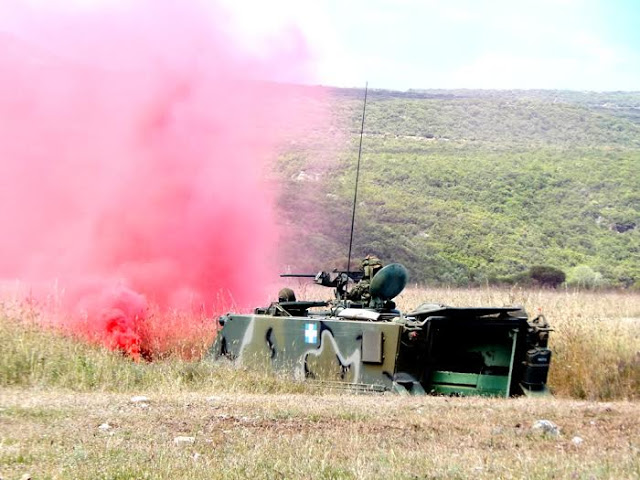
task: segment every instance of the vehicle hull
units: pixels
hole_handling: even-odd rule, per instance
[[[221,329],[211,349],[213,358],[224,357],[259,371],[288,373],[295,379],[334,383],[354,388],[415,394],[440,394],[505,396],[547,393],[546,380],[550,359],[550,352],[545,345],[532,345],[532,325],[524,313],[515,309],[461,309],[447,308],[413,323],[404,321],[402,317],[381,321],[354,320],[331,316],[286,316],[262,314],[241,315],[229,314],[220,318]]]

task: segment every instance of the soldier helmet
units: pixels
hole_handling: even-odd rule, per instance
[[[280,290],[278,294],[278,302],[292,302],[296,301],[295,293],[294,292],[291,288],[285,287]]]
[[[362,267],[364,274],[364,278],[372,278],[383,266],[383,264],[377,256],[371,255],[367,255],[362,262]]]

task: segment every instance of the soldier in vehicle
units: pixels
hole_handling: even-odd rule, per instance
[[[294,292],[291,288],[285,287],[280,290],[278,294],[278,302],[294,302],[296,301],[296,297]]]
[[[349,284],[353,283],[352,279],[344,272],[339,272],[337,269],[332,272],[320,271],[315,277],[315,283],[322,286],[335,288],[335,293],[336,299],[344,299]]]
[[[363,278],[348,292],[347,297],[350,300],[360,302],[367,305],[371,299],[370,286],[371,281],[376,274],[382,269],[383,265],[379,258],[373,255],[368,255],[363,259],[362,264]]]

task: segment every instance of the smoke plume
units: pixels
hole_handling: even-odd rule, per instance
[[[279,148],[281,124],[302,124],[309,119],[300,112],[288,87],[268,80],[303,81],[309,57],[299,32],[284,32],[259,51],[248,52],[235,41],[228,14],[220,8],[175,0],[151,0],[80,9],[31,8],[5,2],[0,8],[0,226],[0,278],[23,280],[36,293],[41,285],[56,281],[61,325],[74,333],[137,356],[162,344],[152,332],[175,336],[159,326],[170,315],[208,316],[262,302],[278,237],[274,219],[275,187],[264,182],[264,170]],[[189,329],[189,320],[178,328]]]

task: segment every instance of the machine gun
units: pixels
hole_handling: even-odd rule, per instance
[[[336,269],[331,272],[321,271],[316,274],[281,274],[280,277],[285,278],[314,278],[314,282],[319,285],[335,289],[335,295],[336,299],[342,300],[346,299],[349,283],[358,282],[363,279],[363,272],[343,271],[339,271]]]
[[[379,311],[392,310],[396,308],[391,300],[403,290],[407,282],[408,274],[404,266],[396,262],[381,269],[372,279],[361,282],[365,276],[363,272],[340,271],[336,270],[329,272],[321,271],[316,274],[281,274],[282,277],[314,278],[314,282],[319,285],[335,289],[335,297],[342,306],[366,308],[371,308]],[[347,287],[355,282],[359,282],[350,294]]]

